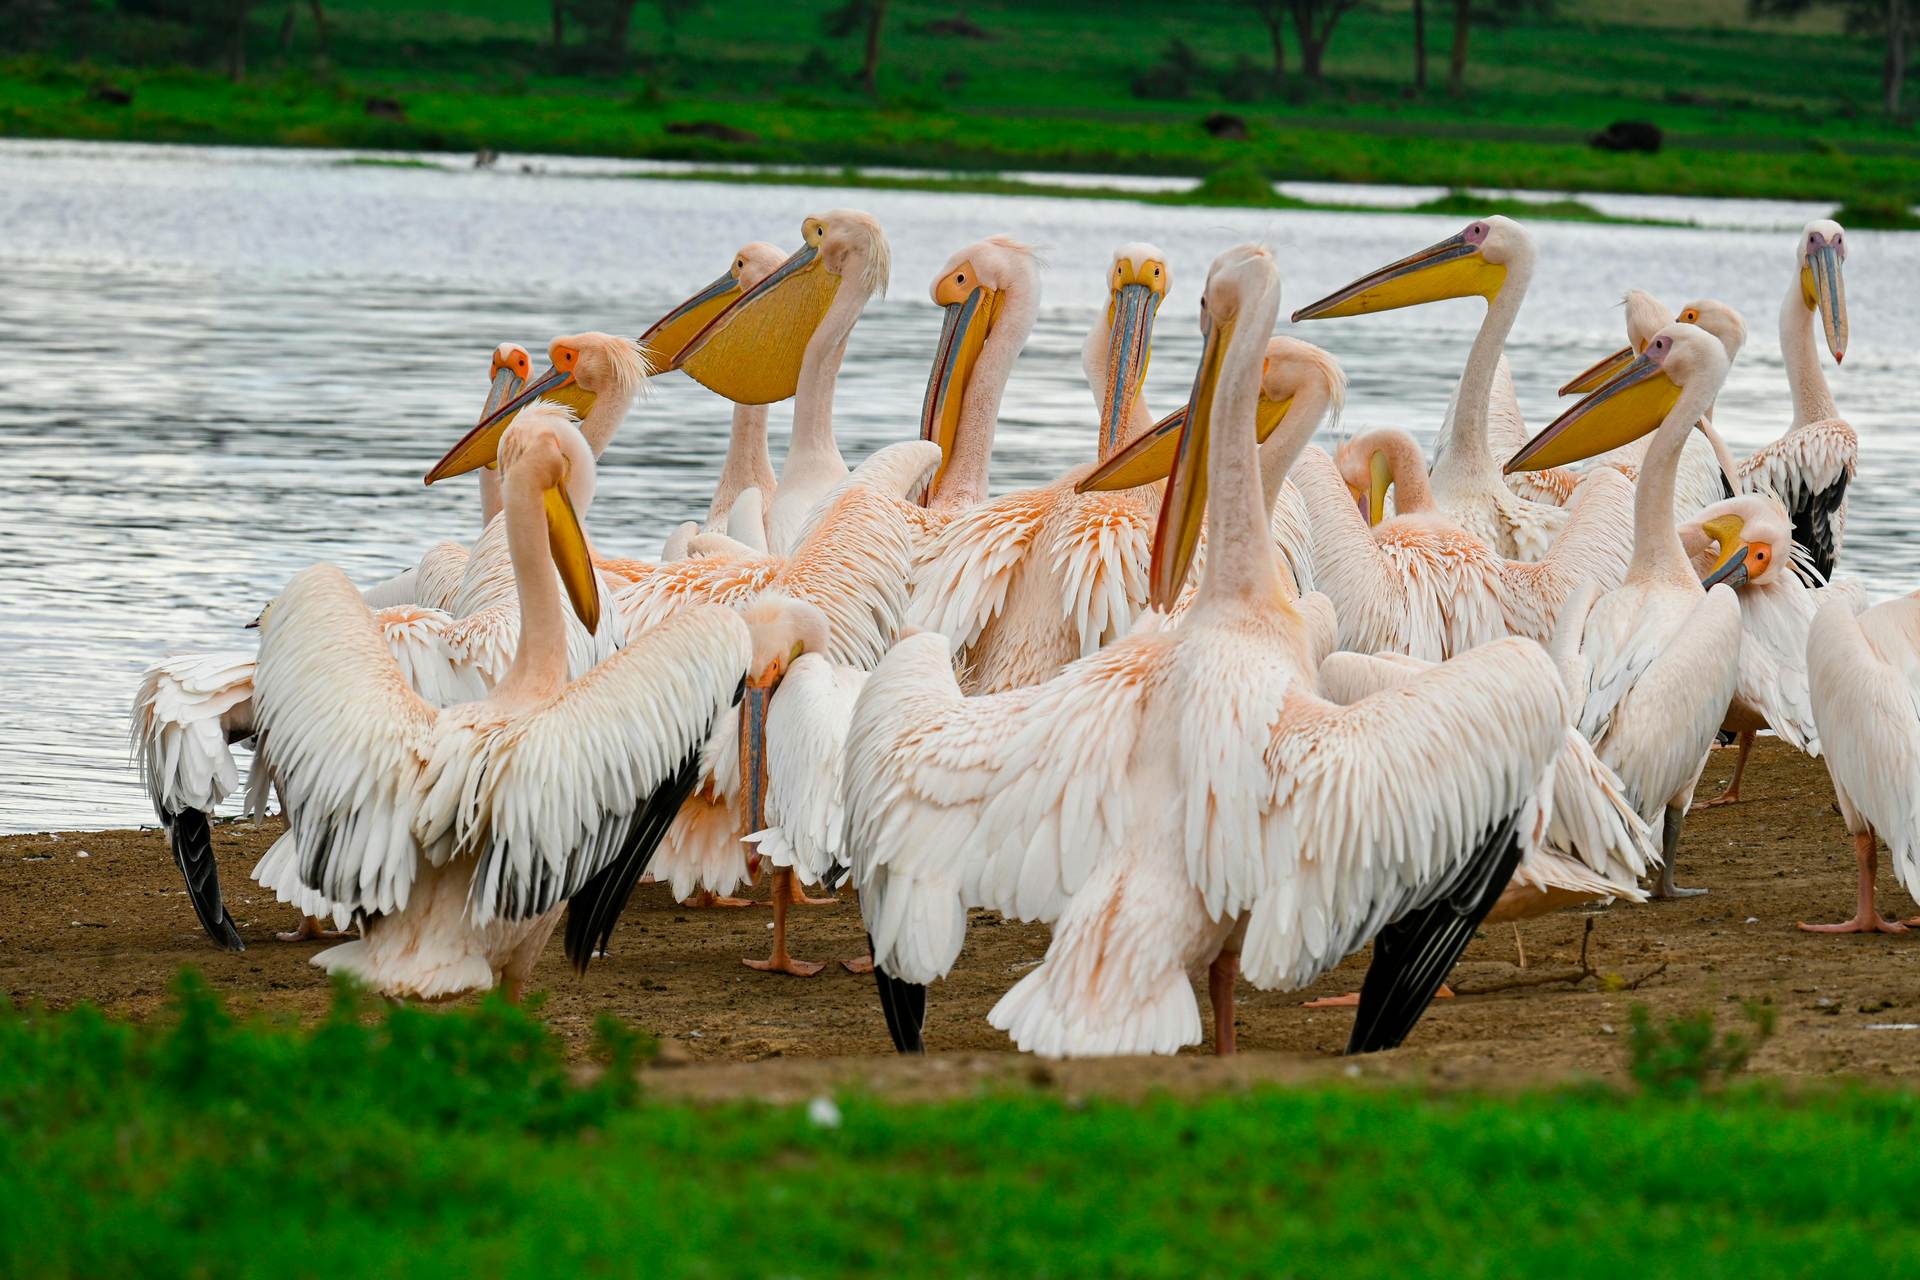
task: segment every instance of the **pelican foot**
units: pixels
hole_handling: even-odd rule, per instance
[[[873,970],[873,958],[870,954],[861,958],[841,961],[842,967],[851,974],[871,974]]]
[[[1698,803],[1692,807],[1693,811],[1728,805],[1736,804],[1740,802],[1738,787],[1729,787],[1724,793],[1711,799]]]
[[[1339,996],[1327,997],[1305,1002],[1302,1007],[1311,1008],[1354,1007],[1359,1004],[1359,993],[1352,992]],[[1456,994],[1448,984],[1443,983],[1434,993],[1434,999],[1448,999],[1455,998]]]
[[[697,909],[716,908],[743,908],[759,905],[755,900],[717,895],[710,891],[702,891],[680,904],[684,907]]]
[[[1903,923],[1881,917],[1876,913],[1869,915],[1857,915],[1846,922],[1835,924],[1811,924],[1799,921],[1796,928],[1810,933],[1831,934],[1863,933],[1872,932],[1892,934],[1907,933],[1909,925],[1920,925],[1920,919]]]
[[[788,955],[776,953],[776,955],[766,960],[743,959],[742,963],[747,967],[762,972],[779,972],[798,977],[809,977],[817,975],[825,966],[821,963],[800,961]]]
[[[330,941],[348,939],[354,936],[352,931],[328,929],[319,918],[305,916],[297,929],[289,931],[277,931],[274,936],[278,940],[284,942],[296,942],[320,940]]]

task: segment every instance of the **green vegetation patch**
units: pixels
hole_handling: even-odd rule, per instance
[[[182,977],[170,1019],[135,1028],[88,1009],[0,1013],[0,1274],[44,1276],[450,1275],[1116,1275],[1185,1277],[1197,1274],[1764,1275],[1906,1268],[1920,1243],[1919,1097],[1847,1086],[1795,1093],[1737,1084],[1696,1092],[1736,1066],[1744,1044],[1687,1021],[1640,1026],[1633,1041],[1650,1087],[1634,1095],[1598,1087],[1494,1095],[1330,1086],[1127,1104],[1033,1092],[912,1106],[852,1095],[806,1107],[652,1103],[632,1083],[648,1040],[609,1022],[600,1033],[605,1072],[576,1074],[535,1017],[496,1001],[446,1010],[368,1009],[346,992],[314,1030],[230,1018],[197,977]]]

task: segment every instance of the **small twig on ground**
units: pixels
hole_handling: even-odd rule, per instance
[[[1587,916],[1580,949],[1578,969],[1548,974],[1540,973],[1483,985],[1466,985],[1456,982],[1451,984],[1456,994],[1465,996],[1560,984],[1577,985],[1589,979],[1602,980],[1606,977],[1591,964],[1589,957],[1589,945],[1594,932],[1594,917]],[[1630,980],[1615,979],[1623,990],[1635,990],[1667,970],[1668,962],[1663,961],[1654,968]]]

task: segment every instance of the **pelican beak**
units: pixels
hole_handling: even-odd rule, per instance
[[[579,416],[585,416],[597,397],[579,386],[575,378],[578,355],[572,348],[557,344],[552,352],[555,362],[541,376],[498,405],[489,397],[490,412],[484,411],[480,421],[435,464],[425,476],[426,485],[497,463],[500,438],[518,412],[536,399],[545,399],[568,406]]]
[[[759,831],[767,825],[765,806],[767,778],[766,719],[771,700],[793,661],[803,652],[803,646],[796,644],[787,658],[774,657],[760,673],[749,674],[744,684],[739,724],[742,777],[747,789],[747,817],[750,831]]]
[[[1377,450],[1369,458],[1369,487],[1361,497],[1362,511],[1370,528],[1378,525],[1384,517],[1385,498],[1392,482],[1392,475],[1385,453]]]
[[[1165,266],[1151,259],[1136,266],[1128,258],[1116,263],[1115,281],[1108,308],[1110,339],[1101,415],[1100,453],[1109,454],[1119,446],[1129,410],[1140,394],[1150,359],[1152,330],[1159,306],[1164,296]]]
[[[727,272],[670,310],[641,336],[639,344],[645,352],[649,368],[665,372],[678,367],[692,341],[743,295],[737,276],[743,265],[737,260]]]
[[[1150,574],[1150,605],[1162,609],[1170,608],[1180,595],[1203,528],[1207,491],[1208,448],[1212,410],[1223,359],[1232,337],[1235,321],[1215,321],[1209,329],[1184,423],[1181,428],[1154,535]]]
[[[1492,298],[1506,281],[1506,266],[1488,262],[1481,253],[1481,244],[1465,231],[1358,279],[1331,294],[1293,313],[1293,321],[1352,316],[1470,295]]]
[[[1504,468],[1505,474],[1564,466],[1632,442],[1658,427],[1679,398],[1680,390],[1656,360],[1641,352],[1614,379],[1574,404],[1513,455]]]
[[[550,549],[555,565],[576,615],[589,632],[597,632],[600,610],[598,582],[585,534],[562,481],[543,490],[543,500],[548,529]]]
[[[1562,396],[1577,394],[1583,395],[1599,388],[1623,371],[1637,353],[1633,347],[1628,345],[1595,363],[1560,387],[1557,393]]]
[[[942,452],[940,467],[925,495],[929,502],[940,485],[957,440],[959,421],[975,366],[1001,307],[1002,291],[981,286],[965,289],[944,279],[934,295],[945,311],[942,331],[923,403],[921,437],[939,445]],[[969,263],[959,269],[967,278],[978,279]]]
[[[1848,336],[1848,326],[1844,282],[1841,266],[1843,260],[1836,244],[1821,239],[1820,243],[1810,248],[1801,271],[1801,284],[1804,301],[1810,310],[1818,310],[1821,316],[1826,342],[1837,364],[1843,362]]]
[[[1700,529],[1719,546],[1719,557],[1702,581],[1702,586],[1708,588],[1722,582],[1736,588],[1749,581],[1751,570],[1749,563],[1750,547],[1741,537],[1744,527],[1743,518],[1732,514],[1724,514],[1701,524]]]
[[[1157,423],[1154,427],[1102,464],[1076,484],[1076,492],[1115,491],[1128,489],[1162,480],[1170,473],[1176,454],[1180,435],[1188,416],[1188,406],[1182,405]],[[1282,421],[1294,401],[1291,395],[1278,399],[1269,399],[1263,390],[1256,409],[1257,437],[1262,443]]]
[[[806,243],[784,263],[709,322],[684,348],[678,367],[719,395],[738,404],[768,404],[794,396],[807,344],[834,301],[842,277],[827,268],[819,253],[827,225],[811,217],[805,224]]]

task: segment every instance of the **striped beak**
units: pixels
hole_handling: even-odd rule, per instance
[[[930,502],[942,482],[957,439],[960,419],[976,364],[1001,307],[1002,291],[981,286],[949,288],[950,281],[944,281],[935,296],[944,308],[943,327],[923,402],[921,425],[922,438],[940,445],[942,455],[939,469],[927,490],[926,499]],[[970,279],[974,278],[970,264],[960,270]]]
[[[1119,447],[1129,411],[1141,392],[1149,363],[1153,325],[1164,294],[1165,266],[1151,259],[1136,266],[1128,258],[1116,263],[1115,279],[1108,310],[1110,336],[1101,414],[1100,455],[1106,457]]]
[[[1809,234],[1810,243],[1801,272],[1802,296],[1808,308],[1819,312],[1827,345],[1837,364],[1843,362],[1848,340],[1848,326],[1844,281],[1841,268],[1843,260],[1838,244],[1828,240],[1817,231]]]

